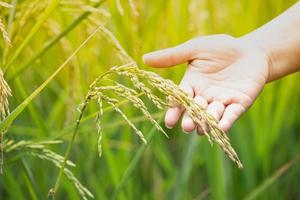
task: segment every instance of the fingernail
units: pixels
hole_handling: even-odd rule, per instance
[[[144,54],[142,57],[142,59],[144,62],[147,56],[147,54]]]
[[[190,134],[192,132],[185,131],[183,128],[182,131],[186,134]]]
[[[165,127],[169,129],[170,129],[174,128],[171,126],[167,126],[169,125],[165,124]]]
[[[147,53],[145,53],[142,57],[144,62],[147,58],[149,58],[150,55],[151,57],[151,52]]]

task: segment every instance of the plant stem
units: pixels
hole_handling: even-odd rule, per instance
[[[88,96],[84,102],[84,103],[79,116],[76,123],[75,129],[74,129],[70,143],[68,145],[64,158],[64,160],[61,167],[53,189],[51,189],[50,195],[53,200],[55,199],[55,195],[59,187],[63,173],[70,153],[75,140],[77,134],[79,129],[80,122],[83,116],[83,114],[85,110],[90,99],[90,96]]]

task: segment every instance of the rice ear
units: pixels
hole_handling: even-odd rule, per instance
[[[9,108],[8,97],[11,96],[11,90],[9,86],[5,80],[3,76],[2,70],[0,68],[0,120],[2,121],[9,113]]]
[[[160,126],[152,117],[143,101],[138,97],[138,93],[135,90],[118,83],[115,85],[101,85],[101,81],[107,76],[112,75],[125,76],[129,78],[133,84],[135,88],[143,92],[153,104],[161,110],[166,105],[162,99],[155,95],[151,88],[159,90],[165,97],[175,103],[183,106],[188,114],[198,126],[202,126],[203,130],[209,129],[205,133],[211,145],[214,142],[218,144],[224,152],[232,161],[236,163],[239,168],[242,168],[243,166],[237,154],[230,144],[230,141],[225,132],[218,127],[218,123],[215,118],[205,111],[206,110],[199,105],[172,81],[161,77],[158,74],[140,69],[134,61],[133,61],[123,65],[112,67],[109,71],[98,77],[90,86],[89,94],[91,94],[90,100],[100,98],[113,107],[126,121],[135,131],[144,142],[146,141],[143,135],[127,117],[125,114],[116,104],[118,100],[110,97],[103,93],[108,91],[113,92],[116,96],[125,98],[135,107],[142,111],[142,112],[146,117],[157,129],[165,134],[164,130]],[[143,79],[146,83],[141,82]],[[99,138],[103,136],[99,134]],[[96,122],[99,124],[100,120]]]
[[[63,142],[59,140],[53,140],[37,142],[25,140],[22,140],[18,142],[16,142],[12,140],[7,140],[2,144],[4,144],[6,153],[10,153],[16,151],[22,151],[29,155],[36,157],[40,159],[48,161],[54,164],[56,167],[61,168],[64,162],[64,157],[52,151],[44,145],[58,144]],[[93,194],[77,179],[70,169],[66,168],[64,168],[64,173],[68,180],[74,185],[81,197],[81,198],[87,200],[89,196],[89,198],[94,198]],[[74,167],[76,166],[72,161],[68,160],[67,159],[66,164],[69,167]],[[53,195],[53,190],[50,190],[49,193],[50,196]]]
[[[143,70],[139,69],[135,62],[132,62],[125,65],[119,67],[115,67],[111,69],[113,73],[129,77],[133,76],[137,76],[145,81],[154,88],[156,88],[164,95],[169,99],[172,99],[175,103],[183,106],[189,115],[193,120],[196,124],[202,127],[207,126],[209,130],[205,134],[212,145],[212,141],[216,142],[232,161],[236,163],[239,168],[242,168],[243,166],[238,156],[235,151],[232,147],[230,143],[229,139],[224,131],[219,128],[216,119],[208,113],[207,113],[205,109],[200,106],[172,81],[161,77],[156,73]]]
[[[0,32],[2,32],[2,34],[3,38],[6,43],[7,44],[9,45],[7,46],[11,46],[11,41],[9,37],[9,35],[6,30],[5,27],[5,26],[1,17],[0,18]]]
[[[102,154],[102,131],[101,122],[101,118],[103,114],[103,103],[101,97],[98,97],[98,103],[99,109],[98,113],[96,117],[96,124],[98,132],[98,152],[100,158]]]
[[[0,1],[0,6],[7,8],[12,8],[13,6],[13,5],[3,1]]]
[[[5,80],[3,76],[2,70],[0,68],[0,122],[4,120],[9,113],[9,106],[8,97],[11,96],[11,90],[9,86]],[[3,173],[3,158],[4,146],[3,142],[4,138],[4,134],[6,133],[6,129],[5,131],[1,132],[0,139],[0,173]]]

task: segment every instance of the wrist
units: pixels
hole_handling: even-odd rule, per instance
[[[272,45],[264,41],[260,38],[256,37],[256,35],[254,34],[248,34],[241,37],[237,38],[238,43],[242,48],[244,51],[249,52],[249,50],[251,54],[255,53],[256,54],[260,54],[265,59],[267,68],[266,71],[267,71],[266,78],[266,82],[270,82],[276,79],[277,76],[276,73],[274,64],[276,63],[274,54],[274,49]]]

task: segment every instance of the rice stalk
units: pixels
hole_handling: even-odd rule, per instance
[[[40,29],[44,23],[49,17],[51,14],[57,7],[60,1],[61,0],[52,0],[51,2],[50,0],[46,7],[30,31],[22,41],[21,43],[18,47],[14,52],[4,67],[4,71],[6,72],[16,60],[21,53],[33,38],[35,35]]]
[[[19,4],[17,8],[19,7],[19,8],[15,14],[15,18],[12,31],[10,37],[11,35],[12,40],[15,43],[23,39],[24,35],[22,31],[25,27],[25,26],[31,22],[32,22],[32,19],[35,19],[40,13],[44,11],[47,5],[47,2],[43,1],[33,0],[31,1],[29,1]]]
[[[113,91],[115,95],[128,99],[135,107],[140,109],[156,127],[158,127],[148,115],[147,108],[144,103],[141,103],[142,100],[137,97],[137,92],[120,84],[113,86],[101,86],[101,81],[106,76],[115,74],[128,77],[136,87],[143,91],[146,91],[147,97],[159,108],[164,105],[162,100],[159,101],[157,96],[153,96],[153,89],[157,89],[168,99],[172,102],[183,106],[188,114],[193,120],[198,125],[202,128],[210,143],[216,142],[233,162],[235,162],[239,168],[243,167],[234,149],[233,149],[225,132],[219,128],[217,120],[212,116],[206,112],[206,110],[199,105],[180,88],[170,80],[164,79],[155,73],[139,69],[135,62],[131,62],[121,66],[112,67],[108,72],[97,78],[91,86],[89,91],[90,99],[101,96],[103,100],[113,107],[128,123],[132,127],[132,123],[126,118],[126,115],[114,104],[119,100],[113,99],[103,94],[105,90]],[[151,89],[145,86],[146,84],[139,80],[143,80],[153,88]]]
[[[0,6],[7,8],[12,8],[13,6],[13,5],[6,2],[0,1]]]
[[[153,103],[157,108],[162,109],[163,109],[163,107],[167,106],[167,103],[163,100],[154,94],[150,88],[146,86],[143,82],[140,81],[138,76],[135,74],[129,74],[128,76],[133,84],[133,86],[139,90],[140,91],[144,93]]]
[[[28,141],[22,140],[18,142],[16,142],[13,140],[5,140],[4,143],[5,148],[5,152],[9,153],[10,152],[16,150],[20,150],[22,148],[32,148],[41,149],[45,147],[45,145],[59,144],[63,142],[60,140],[53,140],[38,142]]]
[[[124,112],[120,109],[118,104],[120,103],[118,99],[112,98],[104,94],[102,90],[101,89],[96,87],[96,82],[98,82],[97,78],[91,85],[88,94],[84,103],[80,105],[80,108],[78,109],[81,114],[83,114],[88,104],[93,100],[97,100],[97,101],[99,105],[99,109],[98,113],[96,117],[96,122],[99,136],[98,143],[98,149],[99,155],[100,157],[102,153],[101,144],[102,134],[102,130],[100,125],[100,118],[103,114],[102,105],[103,100],[105,102],[113,108],[116,112],[120,114],[120,115],[126,122],[134,131],[144,143],[148,143],[147,142],[143,134],[129,119]],[[79,125],[81,120],[81,116],[77,121],[78,126]]]
[[[28,23],[31,21],[30,19],[35,16],[39,15],[46,7],[47,6],[47,2],[43,1],[35,0],[29,2],[21,4],[22,7],[21,7],[19,12],[16,13],[16,21],[18,24],[18,28],[22,28]]]
[[[162,128],[151,115],[143,101],[139,97],[140,95],[134,90],[114,81],[115,85],[111,86],[101,86],[100,83],[105,74],[96,79],[90,86],[90,88],[86,98],[85,103],[81,104],[81,107],[78,109],[80,113],[83,113],[87,105],[93,100],[97,100],[99,107],[99,111],[96,118],[96,124],[99,136],[98,141],[98,147],[99,157],[102,153],[101,145],[102,135],[102,129],[100,124],[101,122],[100,118],[103,115],[102,104],[104,102],[111,106],[126,122],[134,131],[144,143],[148,143],[147,142],[142,132],[138,129],[136,127],[126,115],[119,107],[118,104],[120,103],[118,99],[108,96],[107,92],[113,92],[116,96],[124,98],[130,102],[136,108],[141,111],[148,120],[154,125],[157,130],[161,132],[167,137],[168,137],[166,133]],[[147,96],[152,99],[155,104],[162,108],[162,102],[159,98],[152,94],[149,88],[143,87],[143,84],[139,84],[139,88],[143,91],[147,92]],[[76,120],[80,122],[80,120]]]
[[[101,27],[101,32],[103,35],[107,40],[109,42],[114,46],[115,52],[118,56],[121,62],[124,63],[129,63],[134,62],[133,58],[130,56],[128,54],[124,48],[122,46],[119,41],[109,29],[107,29],[104,25],[102,26]],[[95,25],[93,26],[97,26],[98,24],[97,20],[95,20],[92,18],[91,22]]]
[[[100,8],[96,8],[92,6],[88,5],[81,5],[79,4],[73,7],[66,7],[64,6],[60,9],[64,12],[69,12],[71,14],[78,13],[83,11],[87,11],[88,12],[100,14],[100,16],[107,17],[111,17],[111,15],[106,9]]]
[[[11,96],[11,90],[9,86],[5,80],[3,76],[2,70],[0,68],[0,121],[4,120],[5,118],[9,113],[9,108],[8,97]]]
[[[64,173],[67,178],[73,183],[80,195],[82,199],[86,200],[89,198],[87,197],[94,198],[93,194],[85,187],[80,183],[80,182],[69,169],[65,168],[64,169]],[[63,166],[61,164],[57,166],[60,168]]]
[[[76,0],[78,1],[70,0],[64,0],[60,2],[60,5],[75,6],[81,6],[86,5],[86,2],[81,0],[81,1]]]
[[[102,131],[101,122],[101,118],[103,114],[103,103],[101,97],[99,97],[98,100],[99,110],[96,118],[96,122],[98,133],[98,154],[100,158],[102,154]]]
[[[124,9],[123,8],[120,0],[116,0],[117,10],[118,10],[120,15],[123,16],[124,14]]]
[[[100,8],[94,8],[96,7],[86,5],[86,6],[81,7],[82,10],[84,11],[88,11],[88,12],[100,14],[100,15],[109,18],[107,17],[111,17],[111,15],[106,9]]]
[[[49,145],[62,143],[62,141],[58,140],[43,141],[39,142],[27,141],[23,140],[18,142],[16,142],[12,140],[7,140],[4,142],[5,148],[5,152],[8,153],[14,151],[20,151],[24,152],[29,155],[45,160],[49,161],[55,165],[56,167],[61,168],[63,163],[64,163],[64,157],[48,149],[47,149],[45,145]],[[90,198],[94,198],[93,194],[84,186],[80,183],[80,182],[75,176],[68,168],[64,168],[64,173],[67,178],[75,187],[82,199],[87,200],[89,196]],[[68,160],[67,159],[66,165],[71,167],[75,167],[76,166],[72,161]],[[51,192],[50,190],[49,195],[51,195],[52,191]]]
[[[41,57],[59,41],[69,33],[76,27],[80,24],[82,23],[82,21],[86,19],[92,13],[87,11],[83,13],[75,19],[61,32],[51,40],[47,41],[43,48],[42,48],[35,53],[32,57],[18,68],[14,70],[14,71],[11,76],[8,76],[8,82],[12,81],[14,78],[18,76],[24,71],[32,66],[32,63]],[[104,3],[106,1],[104,0],[100,1],[99,1],[93,4],[93,7],[98,7]]]
[[[125,63],[133,62],[133,60],[127,53],[121,45],[120,43],[113,34],[112,32],[103,26],[102,25],[100,29],[104,36],[105,37],[106,37],[108,41],[112,43],[114,45],[117,52],[117,54],[122,62]]]
[[[67,83],[68,89],[68,95],[67,100],[66,115],[65,124],[67,124],[73,119],[75,114],[74,109],[74,100],[76,97],[76,93],[75,89],[79,87],[78,82],[78,78],[79,74],[78,69],[78,64],[75,59],[74,59],[70,61],[70,65],[68,69],[68,85]],[[50,37],[54,37],[60,33],[61,33],[61,28],[59,24],[54,20],[48,20],[50,21],[46,24],[46,28],[49,30],[47,32],[52,36]],[[60,48],[61,48],[63,52],[65,57],[71,52],[72,52],[72,46],[70,42],[67,38],[62,38],[59,42]]]
[[[73,58],[93,37],[99,30],[99,26],[94,32],[87,37],[63,63],[36,89],[21,103],[12,111],[10,115],[5,118],[1,124],[0,122],[0,131],[2,131],[9,127],[17,117],[28,105],[49,83],[53,80],[56,76]]]
[[[128,0],[129,5],[131,9],[132,10],[134,15],[137,16],[139,16],[139,13],[133,0]]]
[[[9,106],[8,97],[11,96],[11,90],[9,86],[5,80],[3,76],[2,70],[0,68],[0,122],[2,122],[9,114]],[[4,147],[3,143],[4,137],[5,132],[6,134],[6,129],[4,129],[4,130],[0,132],[0,172],[2,175],[3,171],[3,160],[4,154],[3,156]]]
[[[167,137],[168,137],[166,133],[151,115],[148,110],[146,106],[142,100],[138,97],[138,93],[134,90],[123,85],[118,83],[117,82],[115,86],[106,86],[95,88],[100,91],[104,91],[106,90],[114,92],[117,96],[122,97],[128,100],[135,108],[139,109],[150,122],[155,126],[157,130],[161,132]]]
[[[9,45],[7,46],[11,46],[11,41],[9,36],[6,30],[5,26],[1,17],[0,18],[0,31],[2,34],[3,38],[6,43],[7,44]]]
[[[147,142],[142,132],[137,128],[136,127],[129,119],[126,115],[116,104],[120,102],[116,99],[111,98],[103,94],[101,94],[101,96],[106,103],[114,108],[115,111],[120,114],[120,115],[128,124],[140,138],[143,142],[144,143],[146,144]],[[100,93],[99,91],[98,94]]]

